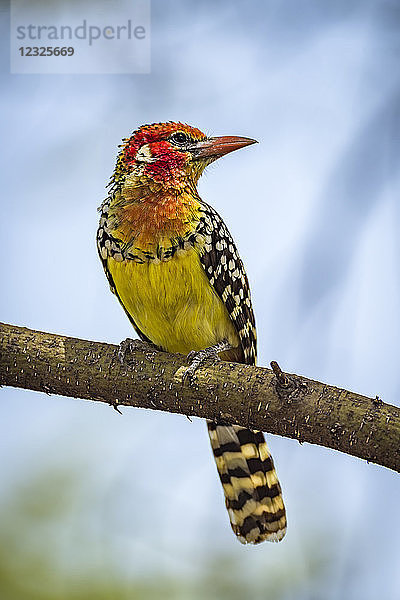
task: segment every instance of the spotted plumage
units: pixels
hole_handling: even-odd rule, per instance
[[[243,354],[243,362],[254,365],[256,361],[256,332],[254,315],[251,303],[250,292],[247,276],[231,235],[218,213],[210,206],[204,203],[204,249],[200,259],[211,284],[225,305],[238,333]]]
[[[254,142],[245,138],[208,138],[199,130],[180,123],[161,123],[143,126],[124,141],[110,185],[110,194],[100,207],[100,221],[97,237],[98,251],[112,291],[118,298],[140,338],[168,351],[186,353],[224,345],[223,359],[254,365],[256,361],[256,331],[247,276],[231,235],[218,213],[198,196],[196,184],[204,168],[219,156]],[[242,543],[258,543],[264,540],[279,541],[286,532],[286,516],[280,488],[272,460],[262,433],[238,426],[208,422],[208,431],[233,531]]]

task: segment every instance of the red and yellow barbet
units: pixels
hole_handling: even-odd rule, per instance
[[[254,365],[256,361],[256,331],[247,277],[233,240],[223,221],[213,208],[202,201],[197,192],[197,183],[205,167],[221,156],[255,142],[249,138],[229,137],[209,138],[199,130],[186,124],[169,122],[142,126],[123,142],[110,185],[110,194],[100,207],[101,215],[97,237],[98,251],[112,291],[118,298],[137,333],[143,341],[151,342],[164,351],[188,354],[224,343],[226,350],[220,354],[222,359]],[[218,471],[223,487],[232,529],[242,543],[258,543],[265,540],[280,541],[286,533],[286,516],[280,487],[271,457],[262,433],[237,426],[208,422],[208,431]]]

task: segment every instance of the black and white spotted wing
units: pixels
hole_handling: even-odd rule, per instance
[[[223,221],[216,211],[206,203],[202,203],[202,218],[205,243],[203,252],[200,259],[209,280],[214,289],[225,305],[238,333],[243,352],[243,362],[249,364],[255,364],[257,351],[256,344],[256,335],[255,320],[251,302],[250,291],[247,276],[242,262],[237,251],[232,237]]]

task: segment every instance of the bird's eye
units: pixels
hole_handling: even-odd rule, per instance
[[[190,141],[190,138],[185,132],[179,131],[171,135],[170,140],[175,143],[180,144],[184,144]]]

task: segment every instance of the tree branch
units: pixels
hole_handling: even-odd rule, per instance
[[[185,356],[158,352],[146,346],[129,354],[127,365],[121,366],[118,359],[118,346],[56,335],[0,323],[0,384],[56,394],[105,402],[115,406],[123,405],[167,411],[241,425],[327,447],[400,471],[400,409],[382,402],[378,397],[374,399],[298,376],[283,373],[276,363],[272,363],[273,370],[226,362],[198,369],[193,382],[182,382],[182,375],[187,364]]]

